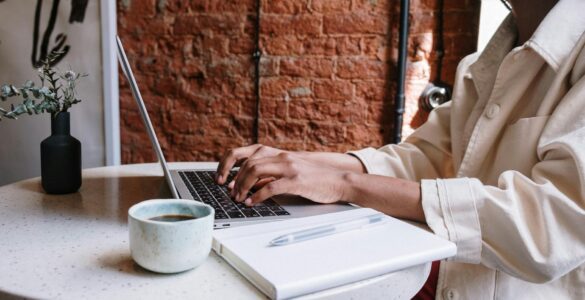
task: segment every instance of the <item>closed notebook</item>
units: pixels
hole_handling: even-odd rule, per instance
[[[376,214],[375,210],[364,208],[303,218],[299,218],[219,230],[214,231],[213,249],[266,295],[273,299],[284,299],[299,296],[382,275],[409,267],[456,255],[456,246],[452,243],[415,226],[391,217],[386,217],[382,223],[363,228],[282,246],[270,246],[270,241],[279,236],[300,230]]]

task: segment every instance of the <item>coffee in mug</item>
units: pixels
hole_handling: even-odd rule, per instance
[[[129,234],[131,255],[135,262],[144,268],[158,273],[175,273],[185,271],[199,266],[208,256],[211,248],[214,219],[214,210],[211,206],[192,200],[166,199],[155,199],[141,202],[131,207],[128,212]]]

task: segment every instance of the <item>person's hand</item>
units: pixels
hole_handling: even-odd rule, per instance
[[[244,201],[246,205],[253,205],[276,195],[285,194],[295,194],[319,203],[334,203],[344,198],[344,176],[347,172],[303,159],[302,157],[293,153],[281,152],[276,155],[257,158],[249,157],[241,166],[237,176],[234,180],[232,195],[235,195],[235,200],[239,202]],[[253,194],[248,197],[248,192],[255,186],[267,179],[269,180]]]
[[[253,160],[261,158],[275,156],[281,153],[290,153],[286,151],[258,144],[248,146],[232,149],[226,153],[220,162],[217,169],[216,182],[221,185],[226,184],[226,182],[229,172],[233,167],[242,165],[247,160]],[[266,179],[260,183],[267,183]],[[229,186],[233,188],[233,185]]]

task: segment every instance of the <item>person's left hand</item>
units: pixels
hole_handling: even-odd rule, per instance
[[[295,194],[319,203],[332,203],[344,199],[344,176],[346,172],[305,160],[296,155],[288,153],[282,153],[275,156],[265,157],[257,159],[248,160],[241,166],[237,176],[234,181],[232,194],[235,195],[235,200],[240,202],[245,201],[245,205],[253,205],[276,195],[285,194]],[[255,193],[248,197],[248,193],[253,186],[260,187]],[[265,185],[257,185],[259,182]]]

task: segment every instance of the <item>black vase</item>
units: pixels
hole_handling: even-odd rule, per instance
[[[42,186],[45,191],[50,194],[63,194],[77,192],[81,185],[81,145],[80,141],[70,135],[70,117],[69,112],[62,112],[51,116],[51,136],[41,142],[41,176]]]

